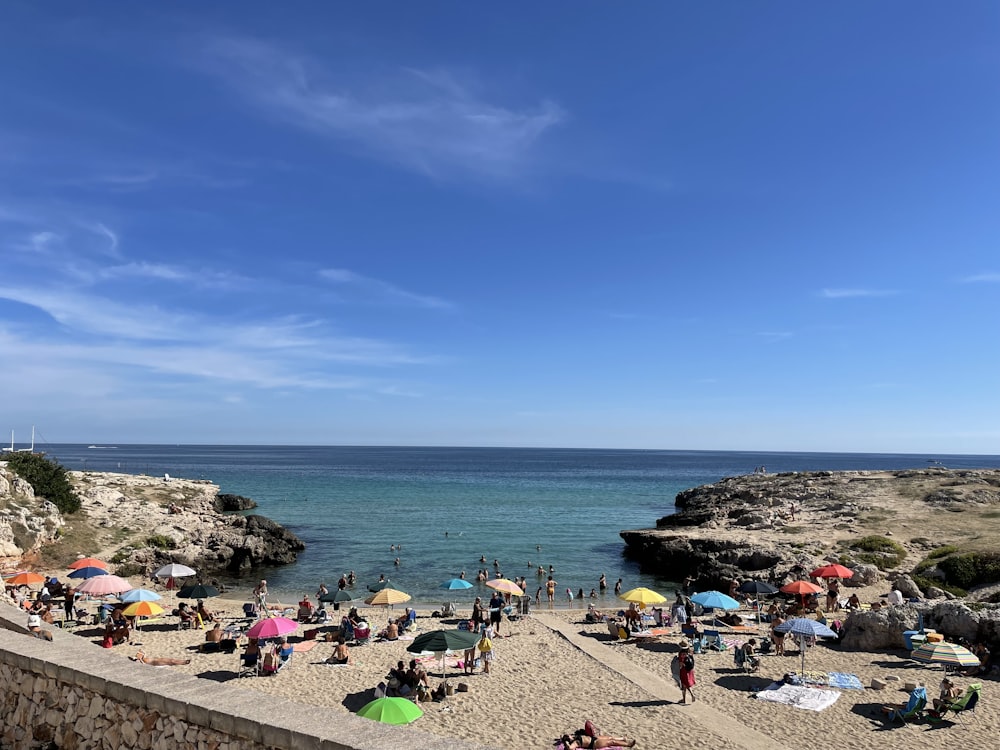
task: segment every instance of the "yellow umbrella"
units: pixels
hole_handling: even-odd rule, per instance
[[[641,587],[630,590],[619,596],[623,600],[638,604],[643,608],[649,605],[662,603],[668,601],[665,597],[650,589]]]
[[[502,593],[507,593],[518,596],[524,596],[524,591],[515,583],[508,579],[499,578],[487,581],[485,585]]]
[[[410,601],[411,596],[401,591],[390,588],[385,588],[365,600],[366,604],[378,606],[391,605],[402,603]]]
[[[138,601],[129,605],[123,610],[123,614],[127,616],[155,616],[163,613],[164,609],[159,605],[151,601]]]

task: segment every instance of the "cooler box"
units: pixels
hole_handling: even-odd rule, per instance
[[[903,636],[906,648],[906,649],[911,651],[917,648],[925,642],[926,638],[925,634],[921,631],[917,630],[904,631]]]
[[[935,643],[942,642],[944,639],[944,635],[937,633],[927,632],[925,638],[926,636],[926,642]]]

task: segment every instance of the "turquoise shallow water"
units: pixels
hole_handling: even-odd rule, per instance
[[[669,570],[659,577],[644,574],[622,557],[619,530],[652,527],[657,518],[672,512],[674,496],[681,490],[765,466],[770,471],[924,468],[934,459],[952,468],[1000,467],[1000,456],[971,456],[667,451],[279,446],[121,446],[96,450],[78,445],[52,445],[42,448],[68,468],[209,479],[228,492],[248,496],[259,502],[258,512],[288,526],[308,545],[295,565],[258,571],[282,601],[292,602],[325,582],[332,588],[341,574],[354,569],[360,594],[383,573],[418,602],[436,606],[448,599],[462,602],[485,589],[480,585],[466,593],[446,594],[437,585],[463,572],[473,580],[478,568],[492,569],[496,558],[505,577],[526,576],[531,595],[543,579],[534,574],[535,565],[554,566],[561,605],[569,603],[564,590],[591,592],[603,572],[609,580],[608,600],[615,581],[622,577],[624,587],[647,586],[668,593],[673,587]],[[401,551],[390,551],[390,545],[402,545]]]

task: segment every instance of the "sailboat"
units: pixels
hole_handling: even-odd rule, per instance
[[[11,443],[10,447],[3,447],[0,452],[7,453],[23,452],[30,453],[34,453],[35,433],[35,428],[33,425],[32,429],[31,448],[15,449],[14,434],[14,430],[11,431]]]

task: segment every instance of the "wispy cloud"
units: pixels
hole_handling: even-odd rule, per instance
[[[826,288],[820,291],[820,296],[827,299],[834,299],[883,297],[892,296],[899,294],[897,290],[876,289],[866,288]]]
[[[545,99],[533,107],[508,107],[487,100],[448,71],[401,69],[387,75],[342,75],[305,56],[299,56],[250,38],[214,38],[205,46],[204,68],[271,116],[293,125],[345,143],[360,144],[374,156],[439,179],[466,176],[510,178],[523,174],[530,165],[536,145],[542,136],[567,119],[559,105]]]
[[[346,287],[354,288],[369,300],[382,303],[403,304],[435,309],[454,309],[454,304],[446,300],[432,296],[417,294],[400,288],[390,283],[361,275],[346,269],[324,269],[319,272],[321,277],[327,281]]]
[[[787,331],[762,331],[755,334],[759,337],[770,343],[774,343],[779,341],[786,340],[792,337],[794,333]]]
[[[961,279],[962,283],[1000,283],[1000,272],[987,272],[970,276]]]

